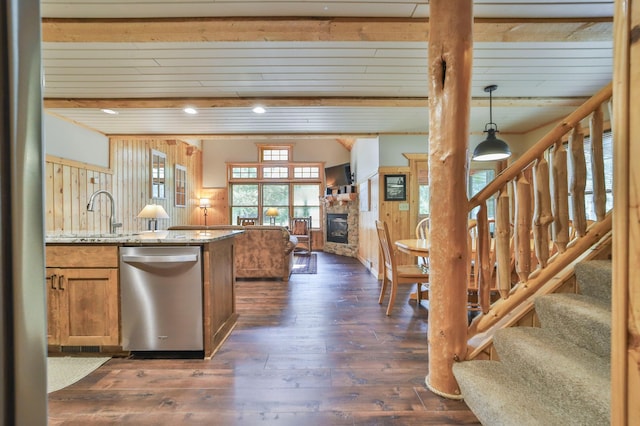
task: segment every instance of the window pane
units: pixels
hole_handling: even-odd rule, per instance
[[[232,207],[231,212],[231,224],[236,225],[238,217],[258,217],[258,207]]]
[[[288,149],[264,149],[263,152],[263,161],[288,161]]]
[[[304,207],[294,207],[293,210],[294,217],[307,217],[311,216],[312,220],[312,228],[320,228],[320,207],[306,206]]]
[[[232,184],[232,198],[231,202],[232,206],[254,206],[258,206],[258,184]]]
[[[474,170],[470,172],[469,181],[469,198],[471,198],[486,186],[490,182],[495,178],[495,171],[492,169],[487,169],[485,170]],[[489,219],[495,219],[495,195],[487,200],[487,214]],[[470,217],[475,218],[479,209],[478,206],[471,211]]]
[[[421,216],[425,216],[429,214],[429,185],[419,185],[419,210],[418,214]]]
[[[613,198],[612,194],[613,182],[613,141],[612,134],[610,131],[603,134],[603,148],[604,170],[604,177],[606,193],[606,209],[607,211],[613,208]],[[593,198],[593,181],[591,151],[591,140],[588,136],[584,141],[584,145],[586,168],[585,202],[586,218],[592,220],[596,220],[595,205]],[[572,168],[571,161],[569,161],[570,171],[572,174]],[[572,179],[569,176],[569,185]]]
[[[263,187],[263,203],[266,211],[266,206],[279,207],[284,206],[288,206],[289,202],[289,184],[264,184]]]
[[[289,222],[288,207],[264,206],[263,208],[262,225],[271,225],[272,223],[276,226],[286,226]],[[278,209],[278,215],[274,217],[273,223],[271,217],[267,216],[266,213],[268,209],[274,207]]]
[[[239,179],[253,179],[257,178],[257,167],[232,167],[232,178]]]
[[[288,168],[284,167],[265,167],[263,170],[263,177],[266,179],[276,179],[287,178],[288,176]]]
[[[312,217],[312,226],[317,228],[321,224],[319,223],[320,217],[320,185],[314,184],[297,184],[293,186],[294,195],[293,200],[294,209],[293,207],[294,217]]]
[[[319,178],[319,168],[317,167],[295,167],[294,170],[294,178],[299,179],[304,179]]]

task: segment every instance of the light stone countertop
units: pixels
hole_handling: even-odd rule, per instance
[[[45,238],[45,243],[50,244],[115,244],[119,245],[124,244],[202,244],[233,237],[244,232],[243,230],[227,230],[187,231],[183,230],[165,231],[147,231],[135,233],[109,234],[105,233],[101,234],[93,233],[55,233],[47,234]]]

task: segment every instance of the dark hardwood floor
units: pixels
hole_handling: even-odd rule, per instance
[[[237,286],[237,307],[240,317],[237,326],[215,356],[209,360],[149,360],[114,358],[87,377],[68,388],[49,394],[49,425],[129,424],[136,425],[178,425],[187,424],[222,425],[439,425],[479,424],[464,402],[447,400],[431,393],[424,385],[428,360],[426,336],[428,324],[427,301],[418,306],[407,298],[411,286],[401,286],[392,317],[385,316],[385,305],[377,305],[379,283],[356,259],[318,252],[318,273],[314,275],[293,274],[289,283],[274,281],[238,281]]]

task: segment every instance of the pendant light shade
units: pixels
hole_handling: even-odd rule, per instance
[[[492,92],[497,89],[497,85],[491,85],[484,88],[484,91],[490,93],[490,122],[486,124],[484,132],[487,133],[487,138],[479,144],[476,147],[473,153],[472,160],[479,161],[492,161],[505,159],[511,156],[510,148],[506,142],[496,137],[496,133],[499,132],[496,124],[492,120]]]

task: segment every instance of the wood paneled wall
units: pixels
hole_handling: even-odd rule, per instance
[[[412,197],[413,192],[411,188],[411,171],[409,167],[381,167],[379,170],[379,188],[378,193],[380,209],[379,212],[379,220],[387,222],[391,240],[393,241],[401,239],[415,238],[414,229],[415,225],[411,221],[411,208],[417,209],[417,201],[413,202]],[[406,193],[407,197],[405,201],[384,201],[384,176],[388,174],[406,174]],[[416,258],[403,253],[398,253],[398,264],[408,264],[416,262]],[[402,205],[408,206],[405,211],[400,209]]]
[[[359,220],[359,235],[358,258],[372,273],[380,278],[382,272],[380,268],[380,251],[375,222],[379,218],[380,186],[380,175],[376,173],[368,178],[369,207],[368,211],[360,211]],[[361,194],[364,186],[360,183],[357,191]]]
[[[201,197],[209,198],[211,204],[211,208],[207,209],[207,225],[226,225],[230,224],[229,212],[228,189],[226,188],[203,188],[201,191]],[[199,208],[198,215],[192,223],[200,225],[204,225],[204,216],[202,211]]]
[[[90,195],[95,191],[102,189],[112,192],[112,185],[113,175],[112,170],[79,162],[72,161],[52,156],[47,156],[45,167],[45,226],[48,233],[54,232],[75,233],[81,231],[98,232],[102,229],[109,229],[109,217],[110,209],[109,202],[103,195],[96,201],[94,213],[88,212],[86,208]]]
[[[201,194],[202,154],[200,150],[184,142],[176,140],[149,139],[131,139],[111,138],[110,143],[110,169],[49,156],[46,160],[46,231],[60,233],[92,232],[99,233],[109,232],[110,201],[102,194],[96,200],[94,212],[88,212],[86,208],[88,200],[93,192],[103,189],[112,193],[115,200],[115,215],[118,222],[124,223],[121,232],[131,232],[147,230],[146,220],[138,219],[137,215],[145,205],[152,202],[163,206],[171,219],[162,219],[158,221],[158,229],[165,229],[170,225],[200,223],[202,210],[198,207]],[[150,152],[151,148],[166,154],[166,199],[150,199]],[[187,168],[187,201],[185,207],[175,206],[175,167],[176,163]]]

